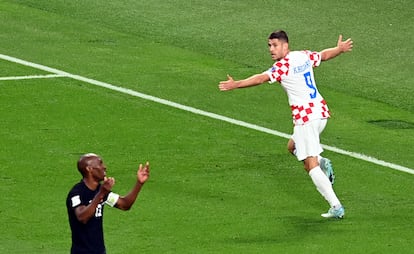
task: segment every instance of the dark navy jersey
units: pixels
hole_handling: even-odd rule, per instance
[[[96,190],[90,190],[83,181],[82,181],[74,185],[67,196],[66,203],[69,221],[72,234],[72,239],[71,254],[105,254],[105,248],[103,234],[103,221],[104,201],[97,206],[94,216],[85,224],[84,224],[77,219],[75,213],[75,208],[81,205],[87,206],[99,191],[101,186],[99,185]]]

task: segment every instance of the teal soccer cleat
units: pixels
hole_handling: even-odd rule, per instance
[[[334,208],[330,208],[327,213],[321,214],[322,217],[327,218],[336,218],[341,219],[343,218],[345,214],[345,210],[343,206],[340,206],[342,207],[336,209]]]
[[[333,169],[332,164],[330,160],[326,158],[322,158],[320,161],[320,165],[321,169],[322,169],[329,179],[332,185],[334,184],[335,179],[335,175]]]

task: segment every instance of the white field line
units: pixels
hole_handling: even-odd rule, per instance
[[[42,65],[30,62],[9,56],[0,54],[0,59],[6,60],[12,62],[38,69],[77,80],[108,89],[140,98],[169,106],[196,114],[227,122],[236,125],[252,129],[273,135],[289,139],[291,135],[242,121],[194,108],[156,97],[138,92],[130,89],[120,87],[107,83],[77,75],[68,73],[63,71]],[[342,149],[326,145],[322,145],[324,149],[375,164],[393,169],[411,174],[414,174],[414,169],[391,163],[368,156],[354,152],[347,151]]]
[[[53,78],[60,77],[64,77],[67,75],[55,74],[47,74],[45,75],[36,75],[20,76],[2,77],[0,77],[0,81],[9,80],[15,80],[32,79],[36,79]]]

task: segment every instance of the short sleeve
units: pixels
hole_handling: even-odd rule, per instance
[[[271,84],[275,82],[276,81],[273,75],[272,74],[272,68],[271,68],[267,70],[262,73],[265,74],[269,77],[269,79],[268,83]]]
[[[74,208],[80,205],[81,203],[80,195],[74,195],[76,196],[72,196],[70,199],[71,203],[70,205],[73,209]]]
[[[312,64],[313,67],[318,67],[320,65],[321,61],[321,54],[320,52],[310,51],[308,50],[304,50],[304,51],[307,55]]]
[[[262,73],[264,73],[268,75],[270,80],[269,83],[280,82],[288,75],[289,71],[289,66],[290,66],[289,62],[289,58],[285,57],[285,58],[278,61],[269,69],[266,71]]]

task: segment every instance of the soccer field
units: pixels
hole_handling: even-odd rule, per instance
[[[414,79],[410,72],[414,68],[412,47],[414,24],[413,1],[351,1],[347,3],[291,1],[278,3],[271,1],[131,1],[0,0],[0,141],[0,202],[0,253],[69,253],[70,234],[65,205],[66,192],[81,178],[76,168],[76,161],[82,153],[94,152],[102,156],[108,167],[108,174],[116,178],[115,192],[125,195],[134,182],[137,166],[147,160],[151,163],[151,176],[131,211],[126,212],[105,208],[104,232],[107,253],[410,253],[413,245],[414,173]],[[329,103],[333,115],[322,137],[326,156],[333,160],[336,176],[335,191],[347,209],[344,220],[327,220],[319,216],[328,209],[299,162],[286,151],[286,142],[293,128],[285,92],[276,84],[221,93],[216,86],[229,74],[238,79],[266,70],[272,64],[267,47],[267,35],[275,29],[284,29],[289,33],[292,49],[321,49],[335,46],[339,33],[354,40],[354,50],[320,66],[315,71],[318,88]]]

